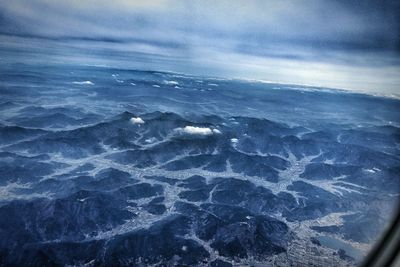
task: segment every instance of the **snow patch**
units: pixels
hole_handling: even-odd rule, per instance
[[[145,143],[153,143],[157,141],[158,140],[154,137],[152,137],[147,139],[146,138]]]
[[[119,83],[124,83],[124,81],[119,79],[118,80],[119,74],[112,74],[112,76],[115,80],[116,81]]]

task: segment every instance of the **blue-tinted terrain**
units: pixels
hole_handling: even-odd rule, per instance
[[[192,76],[170,73],[67,64],[21,64],[3,64],[0,68],[0,266],[233,266],[264,266],[270,264],[281,266],[353,266],[360,262],[382,232],[394,212],[400,194],[400,100],[322,88]]]

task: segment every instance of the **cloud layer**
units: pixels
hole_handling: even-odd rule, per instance
[[[122,51],[129,57],[138,54],[151,56],[148,61],[140,65],[152,69],[178,71],[193,74],[259,79],[290,83],[297,83],[346,88],[367,89],[383,84],[383,87],[391,90],[396,87],[398,82],[391,73],[398,72],[400,47],[400,5],[398,1],[312,0],[293,0],[271,1],[258,0],[238,1],[201,1],[165,0],[139,1],[117,0],[112,3],[104,0],[68,1],[33,0],[16,0],[0,3],[0,33],[9,35],[32,36],[64,42],[79,41],[91,42],[89,51],[98,51],[96,60],[101,64],[110,65],[108,57]]]
[[[182,45],[195,45],[197,41],[212,42],[223,40],[244,50],[263,46],[262,42],[293,43],[319,47],[352,48],[399,49],[399,4],[394,1],[349,1],[303,0],[262,1],[258,0],[240,1],[182,1],[178,0],[138,1],[116,0],[111,4],[105,0],[67,1],[29,0],[16,0],[0,4],[2,23],[0,28],[1,32],[53,36],[83,37],[87,38],[140,39],[151,41],[171,43]]]

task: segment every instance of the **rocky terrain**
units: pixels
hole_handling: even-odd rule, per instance
[[[303,265],[326,266],[355,266],[361,261],[390,220],[398,201],[400,190],[400,120],[400,100],[327,89],[246,81],[192,77],[172,73],[126,70],[97,67],[53,66],[32,68],[22,65],[18,69],[2,67],[0,75],[0,266],[56,266],[60,265],[91,266],[295,266]]]

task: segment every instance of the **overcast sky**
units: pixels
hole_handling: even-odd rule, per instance
[[[109,48],[129,51],[158,53],[173,58],[178,55],[182,61],[180,69],[197,72],[200,67],[202,74],[267,80],[281,82],[311,84],[352,89],[396,92],[399,87],[400,81],[394,74],[399,71],[400,37],[400,1],[344,0],[289,0],[269,1],[265,0],[229,1],[217,1],[203,0],[199,1],[163,0],[142,1],[122,0],[72,0],[68,1],[36,0],[15,0],[0,2],[0,32],[4,35],[12,35],[47,38],[52,39],[106,41]],[[158,66],[162,69],[168,69],[168,66]]]

